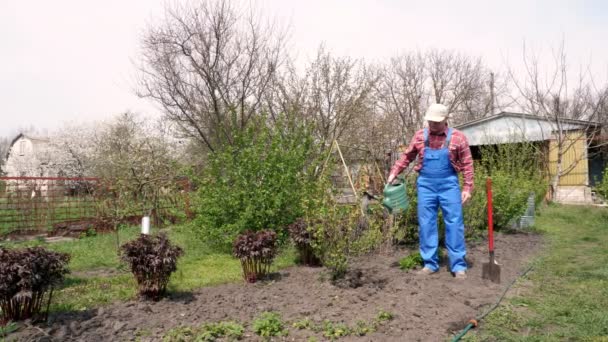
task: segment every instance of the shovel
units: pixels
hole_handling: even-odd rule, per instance
[[[482,268],[482,279],[489,279],[493,282],[500,283],[500,265],[496,262],[494,252],[493,220],[492,188],[491,178],[488,178],[486,183],[487,201],[488,205],[487,209],[488,215],[488,231],[489,253],[489,263],[483,263]]]

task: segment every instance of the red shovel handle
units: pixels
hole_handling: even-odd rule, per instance
[[[488,224],[488,233],[489,247],[489,251],[491,254],[494,250],[493,224],[493,214],[492,191],[492,183],[491,178],[488,177],[486,182],[487,202]]]

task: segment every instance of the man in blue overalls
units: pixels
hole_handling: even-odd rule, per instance
[[[408,148],[392,168],[388,180],[389,184],[413,161],[419,158],[414,170],[419,172],[417,183],[419,232],[420,240],[420,253],[424,263],[424,268],[418,273],[425,275],[436,273],[439,269],[438,258],[438,229],[437,225],[438,209],[441,208],[446,229],[445,241],[450,263],[449,268],[457,279],[466,279],[467,264],[465,260],[466,252],[464,233],[464,224],[462,207],[471,197],[471,192],[473,188],[473,161],[467,139],[462,132],[447,126],[448,110],[443,104],[432,104],[425,114],[425,119],[428,123],[428,127],[416,132]],[[463,173],[464,183],[462,193],[459,186],[458,171]]]

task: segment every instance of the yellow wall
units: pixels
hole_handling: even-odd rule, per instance
[[[568,169],[571,165],[576,164],[570,172],[560,178],[559,186],[581,186],[588,185],[588,167],[586,138],[583,132],[578,131],[569,133],[566,136],[565,147],[570,147],[565,153],[562,158],[562,170]],[[557,163],[557,154],[558,150],[557,145],[557,140],[551,140],[549,148],[549,168],[551,176],[555,175]],[[576,140],[572,146],[570,145],[575,138]]]

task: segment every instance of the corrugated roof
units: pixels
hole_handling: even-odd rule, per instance
[[[482,123],[494,120],[505,117],[511,117],[534,120],[545,121],[550,122],[555,121],[548,118],[541,116],[532,114],[509,112],[501,112],[501,113],[486,117],[470,121],[460,125],[455,126],[456,129],[461,129]],[[565,123],[575,125],[579,125],[587,127],[590,126],[601,126],[600,122],[582,120],[568,119],[563,118],[559,121]]]
[[[502,113],[472,121],[454,127],[460,130],[467,136],[470,146],[487,145],[515,142],[532,141],[542,141],[550,139],[556,129],[555,122],[552,120],[541,116],[521,113],[502,112]],[[601,126],[599,123],[590,121],[566,119],[561,119],[561,128],[565,131],[569,131],[593,129]]]

